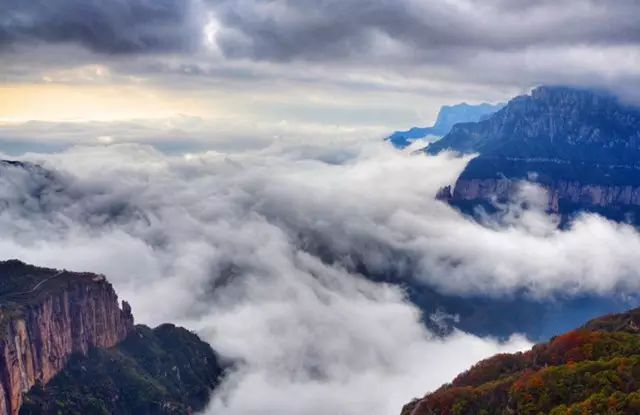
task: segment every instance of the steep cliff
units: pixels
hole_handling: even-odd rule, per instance
[[[637,220],[640,204],[640,109],[620,102],[614,97],[603,93],[560,87],[538,87],[530,95],[517,97],[484,122],[456,124],[449,134],[425,150],[433,155],[446,150],[462,153],[479,153],[477,157],[470,162],[458,179],[451,194],[439,196],[463,208],[510,198],[517,189],[516,183],[522,180],[535,182],[547,190],[549,197],[549,210],[567,215],[579,210],[595,211],[617,220]]]
[[[224,370],[212,348],[188,330],[169,324],[165,324],[153,329],[139,325],[126,339],[113,348],[108,349],[92,348],[88,355],[74,354],[63,371],[59,372],[46,386],[36,385],[25,397],[19,415],[96,414],[143,415],[186,415],[205,408],[212,390],[218,385]]]
[[[17,414],[24,394],[36,383],[45,384],[64,368],[72,354],[77,353],[85,356],[92,347],[108,348],[125,339],[133,330],[133,319],[130,308],[125,301],[119,308],[117,295],[104,276],[86,273],[78,273],[33,267],[17,261],[0,262],[0,414]]]
[[[553,338],[550,342],[536,345],[529,352],[498,355],[480,362],[438,390],[408,404],[402,409],[402,415],[424,415],[527,414],[536,415],[541,413],[557,415],[580,414],[640,414],[640,308],[629,312],[607,316],[591,321],[578,329]]]
[[[414,127],[405,131],[397,131],[387,138],[396,148],[404,148],[411,144],[413,140],[424,138],[428,136],[442,137],[448,133],[455,124],[465,122],[474,122],[486,119],[492,114],[504,106],[504,104],[496,104],[494,105],[486,103],[472,105],[464,103],[453,105],[446,105],[441,107],[434,125],[430,127]]]

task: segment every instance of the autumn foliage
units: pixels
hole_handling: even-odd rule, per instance
[[[640,414],[640,337],[637,323],[640,318],[640,309],[628,313],[610,316],[588,323],[585,327],[553,338],[550,342],[537,345],[525,353],[501,354],[480,362],[436,391],[407,405],[403,411],[403,415],[430,415],[549,414],[553,415],[580,414]]]

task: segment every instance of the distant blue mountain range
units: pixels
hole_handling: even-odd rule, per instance
[[[454,105],[441,107],[435,124],[431,127],[414,127],[406,131],[397,131],[387,138],[396,148],[404,148],[411,144],[412,141],[429,136],[434,136],[441,137],[449,133],[451,129],[456,123],[467,122],[475,122],[484,120],[504,106],[502,103],[493,105],[486,103],[476,105],[472,105],[465,103]]]

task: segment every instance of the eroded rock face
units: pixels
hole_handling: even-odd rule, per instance
[[[640,108],[621,102],[615,97],[601,92],[560,87],[538,87],[529,95],[514,98],[502,109],[483,122],[456,124],[448,135],[425,149],[432,155],[446,150],[462,153],[474,153],[478,156],[471,160],[455,184],[450,202],[468,209],[514,198],[522,181],[534,182],[546,190],[549,196],[549,210],[567,217],[581,211],[594,211],[612,219],[640,223]]]
[[[112,347],[126,337],[133,329],[133,319],[130,308],[125,301],[119,308],[117,295],[105,278],[94,274],[65,273],[55,274],[55,270],[50,270],[55,277],[44,277],[42,285],[32,292],[3,293],[0,298],[0,415],[17,415],[24,394],[36,383],[45,384],[64,367],[72,353],[86,354],[91,347]]]
[[[533,90],[531,94],[515,97],[503,108],[484,121],[456,124],[446,136],[427,147],[426,151],[432,155],[446,150],[463,153],[477,153],[485,156],[506,157],[539,158],[617,164],[626,163],[635,165],[640,155],[640,108],[620,102],[616,97],[602,92],[562,87],[542,86]]]
[[[548,201],[547,210],[552,213],[560,214],[579,209],[584,211],[603,209],[613,209],[622,213],[631,211],[636,208],[640,208],[640,186],[628,185],[609,185],[582,183],[578,181],[571,181],[559,180],[552,183],[539,184],[546,192]],[[469,203],[473,205],[478,205],[484,202],[491,203],[498,201],[508,201],[517,195],[520,183],[518,180],[504,179],[461,179],[457,181],[451,197],[448,201],[455,203]]]

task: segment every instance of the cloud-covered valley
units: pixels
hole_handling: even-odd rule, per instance
[[[640,101],[640,5],[639,1],[409,0],[0,0],[0,161],[0,179],[0,249],[3,259],[16,258],[37,265],[106,274],[121,298],[130,302],[138,322],[153,325],[171,321],[195,331],[233,365],[211,402],[208,414],[399,414],[402,404],[442,384],[483,357],[499,352],[525,349],[537,340],[583,323],[587,318],[640,304],[640,234],[632,226],[584,213],[562,228],[557,217],[544,213],[546,194],[533,184],[522,183],[518,195],[493,216],[467,217],[434,197],[442,186],[453,184],[471,157],[412,155],[424,142],[400,152],[381,140],[392,131],[431,124],[441,105],[505,101],[540,84],[581,86],[613,92],[626,101]]]
[[[151,325],[170,320],[198,331],[220,353],[237,364],[211,403],[210,413],[396,413],[405,401],[441,384],[482,357],[501,351],[526,348],[530,343],[518,335],[504,342],[456,331],[442,339],[427,330],[419,309],[410,302],[400,285],[375,281],[411,281],[454,296],[481,295],[500,298],[523,292],[530,297],[592,294],[621,295],[637,292],[640,285],[639,261],[640,237],[632,227],[593,216],[578,217],[569,229],[559,230],[555,219],[534,208],[522,212],[516,202],[500,219],[478,224],[433,198],[439,187],[453,182],[468,160],[448,156],[428,157],[399,152],[378,141],[322,144],[274,142],[271,146],[233,151],[166,155],[149,146],[136,144],[77,146],[58,153],[23,155],[24,165],[3,164],[0,173],[0,249],[5,257],[15,257],[39,265],[106,273],[121,296],[131,302],[138,320]],[[540,190],[523,185],[522,197],[535,207]]]

